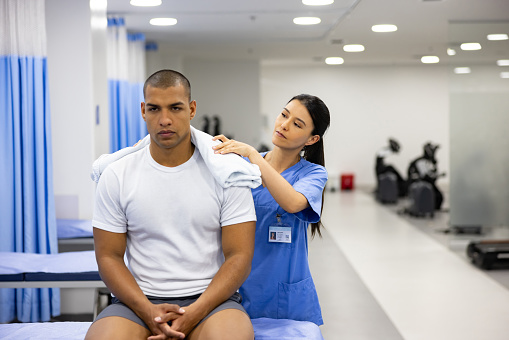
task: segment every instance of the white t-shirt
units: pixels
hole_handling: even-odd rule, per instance
[[[127,248],[126,253],[129,269],[145,295],[174,297],[189,296],[202,293],[206,288],[224,261],[221,243],[221,227],[248,221],[256,221],[256,216],[251,191],[248,187],[232,187],[224,189],[216,181],[204,163],[198,148],[186,163],[176,167],[164,167],[152,159],[148,146],[109,165],[102,175],[97,186],[94,215],[92,223],[94,227],[116,233],[127,233]]]

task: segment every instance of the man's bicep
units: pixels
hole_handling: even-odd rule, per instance
[[[230,256],[237,254],[244,254],[252,257],[254,250],[254,245],[256,222],[254,221],[241,222],[243,223],[234,224],[222,227],[222,243],[224,255],[226,259]]]
[[[127,238],[125,233],[117,233],[111,232],[94,227],[93,229],[94,241],[94,245],[97,259],[104,256],[117,257],[123,258],[125,252],[126,246],[126,242]]]

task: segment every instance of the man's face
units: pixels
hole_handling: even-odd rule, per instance
[[[193,119],[196,112],[196,101],[189,102],[188,95],[184,86],[179,85],[163,89],[150,86],[147,87],[145,93],[145,102],[141,104],[142,116],[147,125],[147,129],[151,137],[152,142],[156,144],[159,149],[172,149],[180,145],[182,141],[188,138],[190,134],[190,121]]]

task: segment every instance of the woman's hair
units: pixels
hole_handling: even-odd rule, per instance
[[[305,146],[303,150],[304,152],[303,158],[308,161],[325,167],[325,162],[323,136],[330,125],[330,115],[329,110],[323,101],[318,97],[306,94],[301,94],[294,97],[289,101],[298,100],[308,111],[313,121],[314,129],[311,135],[319,135],[320,137],[319,141],[311,145]],[[311,223],[311,235],[313,238],[317,232],[321,238],[321,233],[320,228],[323,227],[321,220],[315,223]],[[322,205],[321,209],[323,210],[324,192],[322,192]]]

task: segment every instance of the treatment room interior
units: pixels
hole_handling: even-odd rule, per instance
[[[325,136],[326,167],[329,174],[322,220],[325,227],[322,238],[309,239],[309,254],[311,269],[318,292],[325,325],[320,327],[324,339],[369,340],[450,340],[507,339],[509,332],[509,271],[503,269],[483,270],[471,264],[464,251],[469,242],[492,238],[509,239],[509,80],[499,75],[509,68],[496,65],[498,59],[509,60],[509,41],[487,41],[483,32],[509,34],[509,0],[336,0],[331,10],[305,7],[300,0],[268,1],[164,1],[164,9],[130,8],[127,0],[108,0],[108,8],[90,7],[102,2],[94,0],[45,0],[53,159],[53,174],[56,216],[61,219],[92,219],[95,184],[90,178],[91,163],[102,154],[110,152],[106,47],[106,27],[100,24],[107,14],[125,15],[128,31],[145,33],[146,41],[151,43],[145,54],[145,75],[166,67],[183,72],[191,82],[193,99],[197,100],[197,114],[191,125],[201,129],[205,116],[221,118],[221,133],[257,147],[271,144],[272,123],[291,96],[305,92],[320,97],[331,110],[331,125]],[[409,163],[423,154],[423,145],[428,142],[441,145],[436,154],[438,169],[447,174],[436,182],[446,198],[442,207],[433,217],[419,218],[400,213],[409,201],[401,198],[396,204],[384,205],[375,200],[375,154],[388,143],[390,137],[399,141],[402,150],[386,159],[405,177]],[[90,288],[61,289],[62,315],[87,315],[93,306],[94,290]],[[273,23],[306,15],[324,16],[317,27],[296,27],[297,33]],[[178,18],[177,25],[144,31],[142,21],[156,14]],[[208,21],[239,21],[239,29],[194,27],[185,20]],[[370,26],[383,23],[396,24],[399,30],[391,33],[373,33]],[[481,40],[482,51],[461,51],[458,44]],[[354,175],[353,190],[341,190],[341,175]],[[481,233],[459,233],[453,226],[482,226]],[[343,52],[344,44],[364,44],[365,52]],[[439,64],[423,64],[420,57],[428,55],[439,56]],[[263,34],[252,33],[242,19],[265,29]],[[326,65],[325,57],[343,57],[342,65]],[[470,67],[471,74],[455,74],[455,67]],[[454,57],[447,54],[448,47],[458,50]]]

